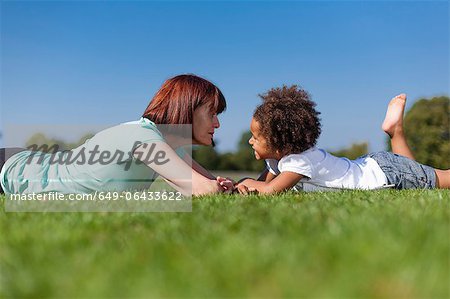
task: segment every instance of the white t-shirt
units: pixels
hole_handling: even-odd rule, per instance
[[[384,173],[374,159],[367,157],[354,160],[350,160],[346,158],[336,157],[321,149],[311,148],[299,154],[293,154],[285,156],[279,161],[271,159],[266,159],[267,168],[272,174],[276,175],[286,171],[297,173],[304,176],[294,188],[295,190],[312,191],[327,191],[341,189],[374,189],[381,188],[387,184],[387,179]]]

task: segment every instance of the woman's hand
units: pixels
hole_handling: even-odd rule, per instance
[[[192,192],[194,196],[199,196],[211,194],[216,194],[220,193],[225,192],[222,186],[220,185],[218,181],[214,180],[208,180],[203,183],[204,184],[199,184],[194,187]]]
[[[218,176],[216,179],[216,180],[222,188],[225,193],[231,193],[234,191],[235,181],[229,178],[225,178]]]

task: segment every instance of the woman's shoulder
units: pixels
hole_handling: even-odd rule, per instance
[[[99,132],[94,136],[98,138],[105,137],[109,139],[113,138],[117,138],[117,140],[130,139],[128,138],[149,139],[154,139],[156,138],[160,140],[163,139],[161,133],[155,124],[149,120],[144,118],[140,118],[139,120],[130,121],[119,124],[105,129]]]
[[[126,122],[106,128],[98,132],[84,143],[77,148],[78,149],[94,150],[97,148],[104,150],[114,151],[118,150],[125,151],[131,151],[135,148],[137,144],[160,141],[165,140],[154,124],[141,118],[138,120]]]

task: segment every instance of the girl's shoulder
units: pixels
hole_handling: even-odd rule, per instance
[[[300,153],[294,153],[286,155],[282,158],[281,157],[280,162],[283,161],[292,160],[292,159],[296,160],[300,159],[301,160],[305,159],[310,160],[322,159],[326,157],[327,155],[331,155],[328,152],[322,149],[314,147]]]

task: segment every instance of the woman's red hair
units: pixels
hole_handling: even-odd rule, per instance
[[[226,101],[220,89],[212,83],[200,77],[190,74],[179,75],[169,79],[165,82],[157,92],[144,112],[143,117],[148,119],[157,124],[192,124],[193,118],[193,111],[198,107],[206,104],[210,106],[211,110],[218,114],[222,112],[226,109]]]

